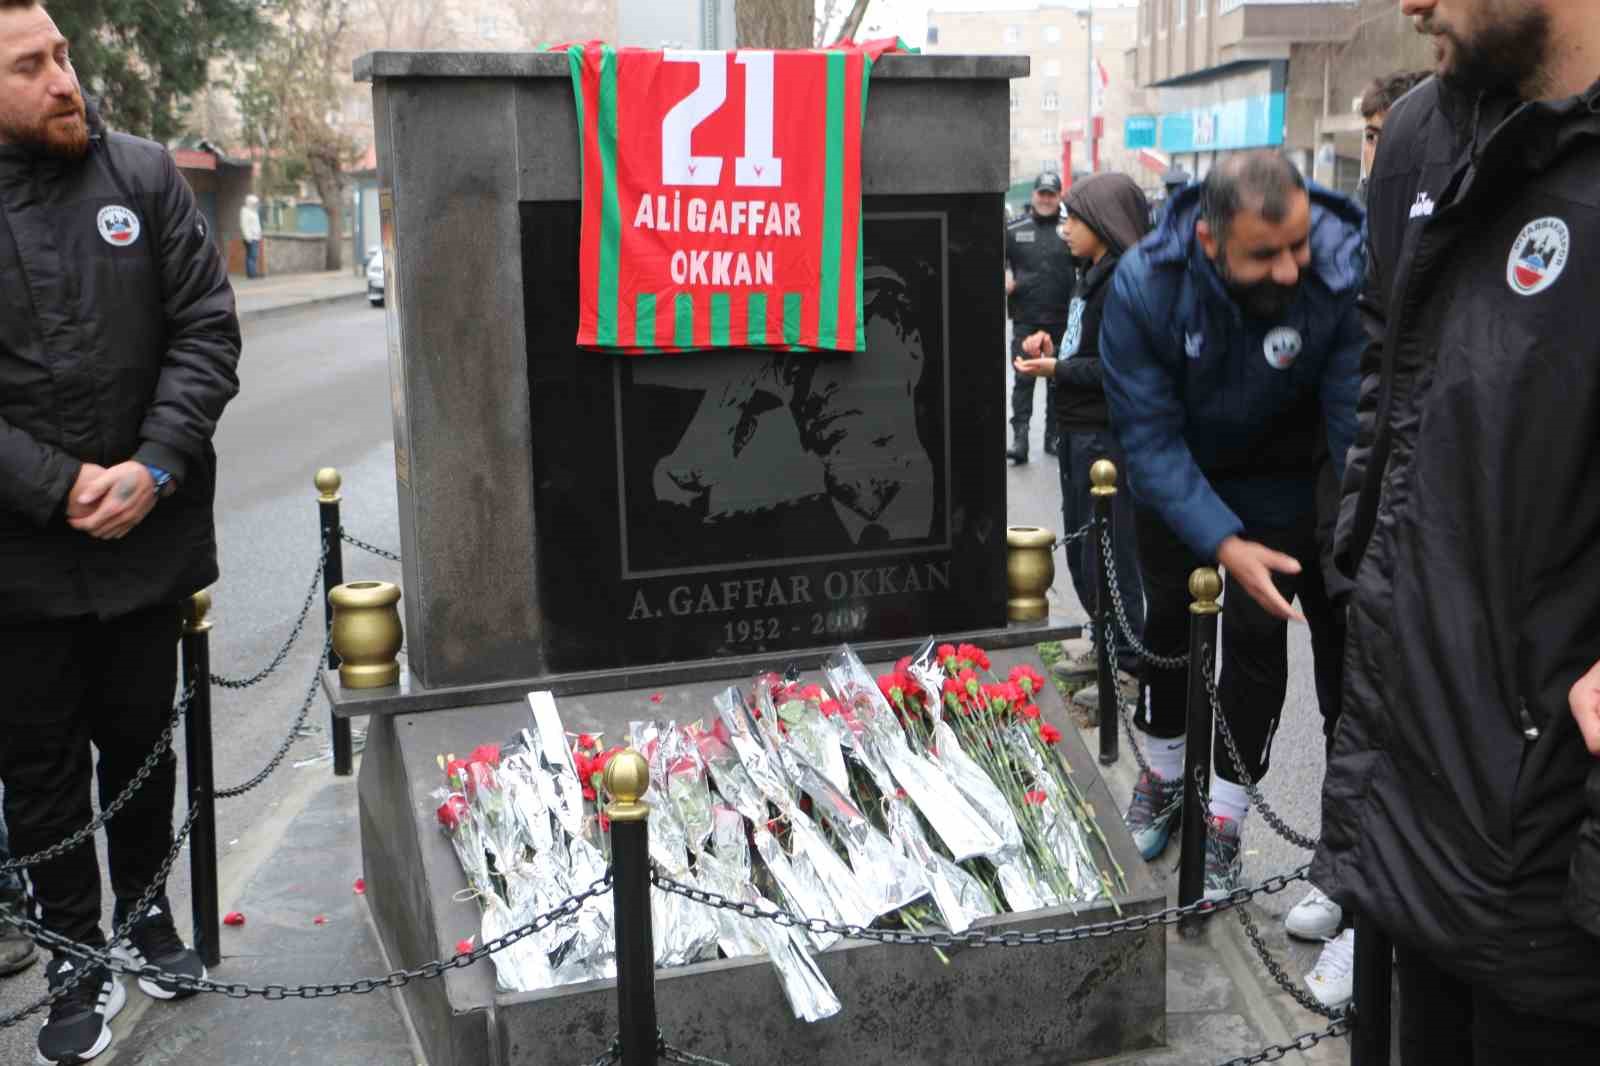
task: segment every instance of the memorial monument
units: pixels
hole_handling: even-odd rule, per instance
[[[371,717],[359,788],[368,898],[393,965],[407,967],[450,954],[474,916],[451,898],[464,884],[450,847],[432,823],[439,754],[508,736],[527,723],[529,690],[554,691],[568,727],[626,736],[629,720],[704,715],[714,692],[763,669],[809,668],[847,641],[869,662],[895,659],[929,636],[974,642],[1021,663],[1035,643],[1075,632],[1057,620],[1007,624],[1002,251],[1009,89],[1025,58],[885,55],[873,68],[861,142],[862,352],[734,350],[637,356],[584,351],[577,346],[583,183],[573,86],[565,53],[375,53],[357,61],[356,77],[372,82],[378,146],[407,652],[399,685],[384,689],[328,688],[337,714]],[[842,1015],[808,1027],[790,1018],[767,965],[737,958],[660,972],[660,1018],[687,1047],[738,1062],[973,1063],[982,1047],[1008,1062],[1063,1062],[1156,1045],[1164,1039],[1164,939],[1159,932],[1028,952],[1022,964],[1000,952],[959,954],[946,966],[928,952],[855,945],[818,957],[845,1006]],[[584,1062],[605,1049],[614,1002],[605,981],[522,995],[498,995],[486,963],[406,987],[406,1003],[432,1065]],[[1069,734],[1062,750],[1095,806],[1130,888],[1115,904],[1123,914],[1157,911],[1166,901],[1139,864],[1097,772],[1057,702],[1041,704]],[[1111,906],[1002,917],[1005,926],[1060,926],[1114,917]],[[912,997],[929,1015],[913,1032],[885,1025],[886,997]],[[1028,971],[1030,989],[1004,986],[1017,970]]]

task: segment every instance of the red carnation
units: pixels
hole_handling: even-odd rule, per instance
[[[597,739],[592,734],[583,733],[578,735],[577,744],[579,750],[597,750],[599,746]]]
[[[445,774],[448,782],[459,789],[465,788],[467,769],[471,760],[457,758],[449,761],[445,767]]]
[[[819,706],[820,712],[826,717],[837,715],[842,711],[840,705],[836,700],[830,699],[823,699]]]
[[[1029,805],[1042,806],[1046,803],[1048,798],[1045,792],[1038,790],[1031,790],[1025,793],[1024,798]]]
[[[989,670],[991,666],[989,658],[981,648],[971,644],[961,644],[956,651],[959,659],[970,663],[978,669]]]
[[[824,693],[821,687],[815,684],[804,686],[800,691],[800,698],[809,701],[820,701],[824,699]]]
[[[1054,745],[1059,743],[1062,739],[1062,735],[1060,731],[1050,723],[1046,722],[1041,724],[1040,731],[1040,738],[1048,745]]]
[[[1037,720],[1040,716],[1040,711],[1037,706],[1030,704],[1025,704],[1017,708],[1017,714],[1021,717],[1028,720]]]
[[[904,674],[908,674],[912,661],[910,657],[906,656],[897,661],[895,669],[897,673]]]
[[[436,816],[440,824],[448,831],[456,832],[467,813],[468,807],[466,798],[458,793],[452,793],[441,806],[437,809]]]
[[[486,744],[476,747],[469,757],[470,761],[486,763],[498,770],[501,762],[501,750],[498,745],[490,744]]]
[[[1017,685],[1030,696],[1034,695],[1041,691],[1044,684],[1044,678],[1028,664],[1019,664],[1010,673],[1009,680]]]

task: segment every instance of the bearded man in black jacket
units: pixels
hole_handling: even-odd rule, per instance
[[[1403,1062],[1532,1066],[1593,1061],[1600,1039],[1600,598],[1600,348],[1589,318],[1600,270],[1600,10],[1591,0],[1405,0],[1401,8],[1435,41],[1440,75],[1399,101],[1386,122],[1369,188],[1369,267],[1362,309],[1367,328],[1357,439],[1348,460],[1334,559],[1355,584],[1349,617],[1344,709],[1325,779],[1323,837],[1311,879],[1397,944]]]
[[[158,144],[105,130],[85,103],[63,38],[44,8],[29,0],[0,0],[0,678],[0,773],[14,865],[25,865],[34,911],[46,929],[97,949],[108,945],[100,924],[100,874],[92,837],[56,858],[33,858],[91,822],[90,779],[97,772],[102,807],[125,789],[161,739],[174,699],[180,601],[217,578],[212,506],[217,461],[210,441],[223,408],[236,392],[240,339],[233,297],[216,245],[169,153]],[[162,885],[152,885],[171,846],[176,764],[169,748],[106,827],[117,939],[108,946],[122,957],[193,977],[204,973],[200,960],[178,937]],[[108,968],[58,954],[46,969],[55,1000],[37,1041],[41,1062],[76,1063],[93,1059],[111,1042],[109,1023],[127,996]],[[148,996],[171,1000],[184,994],[172,985],[142,977],[137,983]],[[149,888],[154,901],[130,913]]]

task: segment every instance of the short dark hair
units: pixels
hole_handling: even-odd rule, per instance
[[[1286,218],[1294,193],[1306,191],[1305,179],[1283,152],[1275,149],[1258,149],[1228,156],[1216,163],[1202,183],[1201,212],[1215,239],[1223,241],[1235,216],[1242,210],[1258,211],[1269,223],[1280,223]]]
[[[1384,78],[1374,79],[1362,95],[1359,106],[1362,117],[1367,120],[1389,111],[1398,100],[1431,75],[1428,71],[1396,72]]]
[[[31,8],[37,6],[39,0],[0,0],[0,10],[20,9]]]

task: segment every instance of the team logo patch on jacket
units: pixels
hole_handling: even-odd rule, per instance
[[[120,205],[109,205],[99,210],[97,217],[97,228],[102,238],[108,243],[116,247],[130,246],[138,240],[141,232],[141,226],[138,216],[128,208]]]
[[[1268,333],[1264,340],[1264,355],[1269,365],[1278,370],[1284,370],[1291,366],[1301,352],[1303,341],[1299,332],[1291,327],[1279,327]]]
[[[1552,286],[1563,272],[1568,260],[1570,248],[1569,229],[1564,221],[1552,216],[1536,220],[1525,226],[1514,242],[1507,264],[1507,284],[1519,295],[1532,296]]]

